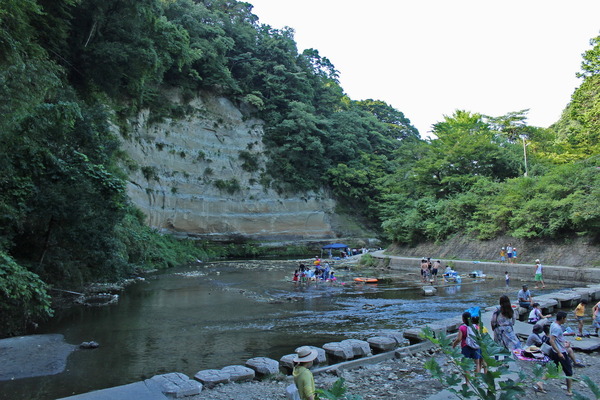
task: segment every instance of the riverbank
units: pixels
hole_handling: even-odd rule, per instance
[[[394,327],[397,332],[422,325],[424,314],[431,308],[437,310],[435,314],[425,318],[425,322],[432,322],[440,318],[440,312],[445,312],[444,318],[455,316],[477,298],[477,285],[463,285],[462,292],[442,287],[435,298],[425,298],[419,295],[419,280],[393,270],[372,271],[365,267],[352,267],[341,276],[345,279],[351,279],[357,273],[394,274],[409,280],[403,283],[392,280],[380,285],[309,285],[305,287],[296,287],[289,282],[295,264],[301,260],[290,261],[283,268],[263,262],[238,264],[232,263],[215,266],[205,264],[163,276],[170,285],[158,284],[160,280],[150,279],[134,287],[122,300],[118,306],[108,312],[111,321],[89,326],[97,333],[99,327],[110,327],[104,337],[74,335],[75,326],[69,326],[67,341],[77,343],[81,338],[98,340],[104,346],[92,352],[78,352],[70,362],[72,370],[84,371],[85,365],[81,364],[82,356],[94,365],[107,365],[122,353],[145,359],[160,360],[160,363],[130,375],[118,381],[102,381],[103,368],[87,371],[85,376],[95,376],[94,380],[78,379],[87,382],[95,381],[96,388],[68,384],[72,378],[82,375],[67,371],[52,381],[61,382],[70,392],[61,391],[59,395],[42,397],[10,396],[5,399],[52,399],[77,393],[89,393],[94,389],[121,385],[173,371],[179,371],[191,377],[198,371],[228,365],[241,365],[250,357],[265,356],[277,360],[301,344],[320,346],[327,342],[348,338],[365,339],[378,332],[372,330]],[[296,312],[299,305],[306,301],[312,311],[321,309],[315,303],[345,293],[352,302],[342,301],[343,307],[329,315],[318,313],[323,321],[338,321],[326,333],[336,332],[337,336],[310,343],[323,328],[310,331],[316,321],[314,312],[309,312],[310,319],[300,318],[284,319],[282,312],[286,307]],[[375,385],[397,391],[388,380],[394,380],[393,375],[381,375],[390,370],[367,366],[353,370],[341,369],[335,374],[323,373],[317,374],[324,385],[332,383],[340,375],[347,377],[356,375],[356,380],[361,387]],[[206,321],[208,317],[211,322],[212,332],[218,332],[220,347],[203,349],[210,343],[201,336],[208,330],[202,327],[194,330],[185,348],[185,359],[180,362],[178,355],[184,354],[174,340],[160,341],[161,337],[172,338],[175,331],[179,342],[184,341],[182,334],[191,330],[189,323],[180,328],[173,323],[179,321]],[[218,299],[217,304],[227,301],[238,309],[247,303],[252,314],[243,313],[243,317],[233,315],[234,309],[227,311],[227,320],[240,320],[239,330],[215,320],[215,310],[204,306],[208,314],[204,315],[198,305],[209,299]],[[399,372],[399,381],[412,380],[429,382],[421,364],[427,357],[422,354],[416,357],[420,364],[413,366],[390,362]],[[152,337],[155,344],[151,352],[134,353],[126,347],[137,342],[128,334],[128,341],[120,341],[117,336],[123,332],[139,332],[141,328],[144,338]],[[116,310],[145,309],[145,315],[155,315],[152,329],[145,333],[144,326],[130,326],[131,315],[125,315],[123,321]],[[483,292],[488,294],[481,304],[489,305],[497,301],[497,295],[505,292],[504,286],[498,287],[490,284],[493,280],[481,283]],[[248,342],[240,335],[247,325],[253,326],[254,333],[248,340],[263,340],[268,346],[248,351]],[[287,322],[291,329],[281,342],[274,340],[273,320],[282,325]],[[120,364],[114,363],[113,371],[132,370],[135,364],[127,364],[133,357],[129,356]],[[172,303],[173,307],[154,309],[148,306],[158,303],[148,296],[158,296],[162,306]],[[291,378],[281,376],[273,381],[275,391]],[[230,359],[222,351],[216,358],[211,354],[225,348],[235,356]],[[255,271],[269,271],[260,281],[254,280]],[[360,325],[346,327],[344,319],[346,315]],[[362,381],[373,374],[378,377],[376,383],[370,384]],[[231,388],[222,387],[231,399],[238,398]],[[414,294],[393,299],[389,296],[393,292]],[[207,396],[222,389],[218,385],[215,389],[203,388]],[[165,297],[176,292],[172,289],[182,290],[183,297]],[[386,294],[379,302],[372,296],[379,291]],[[287,292],[275,293],[271,288],[289,287]],[[363,335],[348,336],[348,332],[355,332],[365,330]],[[105,313],[93,313],[93,323]],[[404,320],[417,320],[416,324],[405,326]],[[109,349],[118,343],[119,350],[116,354]],[[162,314],[176,317],[165,320],[159,318]],[[386,399],[384,391],[377,391],[376,395]],[[155,335],[162,327],[166,328],[164,334]],[[235,333],[230,340],[226,340],[229,331]],[[194,293],[204,294],[198,298],[189,297]],[[364,292],[367,296],[365,301],[358,301]],[[336,268],[344,269],[341,263],[336,262]],[[267,291],[255,285],[258,281]],[[82,316],[90,317],[89,312],[83,312]],[[138,301],[143,297],[145,306]],[[366,311],[368,317],[360,317]],[[14,382],[23,387],[22,382]],[[240,384],[230,384],[235,388]],[[186,307],[189,303],[189,315]]]
[[[429,372],[422,367],[427,358],[433,355],[428,352],[423,352],[414,357],[398,359],[393,359],[351,370],[345,370],[337,374],[315,374],[315,383],[318,388],[329,388],[340,376],[346,380],[347,393],[362,396],[364,400],[386,400],[390,399],[433,400],[458,399],[454,397],[447,397],[443,387],[440,382],[432,377]],[[189,400],[230,400],[234,399],[255,400],[286,400],[285,387],[294,381],[290,378],[280,379],[221,385],[213,389],[203,390],[199,395],[188,397]],[[531,386],[524,387],[525,392],[523,398],[546,398],[556,400],[567,400],[573,398],[566,395],[566,391],[561,386],[565,384],[563,379],[547,381],[545,387],[549,394],[537,394]],[[587,354],[575,353],[587,367],[574,369],[575,377],[588,376],[595,380],[600,374],[600,352]],[[579,392],[591,399],[595,398],[585,384],[577,382],[573,386],[574,390]],[[443,364],[444,372],[451,373],[456,372],[447,364]],[[437,352],[433,356],[440,357]]]

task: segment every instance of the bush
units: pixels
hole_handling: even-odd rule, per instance
[[[3,251],[0,251],[0,337],[13,336],[24,332],[28,324],[36,321],[45,319],[53,315],[50,302],[50,297],[47,293],[47,286],[38,276],[20,265],[11,257]]]

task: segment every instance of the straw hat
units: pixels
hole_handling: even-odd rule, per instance
[[[317,358],[318,354],[317,350],[310,348],[312,347],[306,346],[302,346],[298,348],[295,351],[297,355],[293,360],[295,362],[308,362],[312,361]]]
[[[524,350],[531,353],[538,352],[542,351],[541,350],[539,347],[535,346],[529,346],[524,349]]]

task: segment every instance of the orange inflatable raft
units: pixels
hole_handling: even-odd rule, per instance
[[[378,281],[379,280],[375,278],[371,278],[357,277],[358,278],[354,278],[355,283],[356,282],[367,283],[377,283]]]

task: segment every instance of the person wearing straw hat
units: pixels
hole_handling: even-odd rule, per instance
[[[318,354],[316,350],[308,346],[301,346],[295,350],[296,356],[293,360],[295,364],[292,375],[293,375],[294,381],[299,393],[301,400],[315,400],[315,387],[313,374],[309,369],[312,365],[313,361],[316,359]]]

